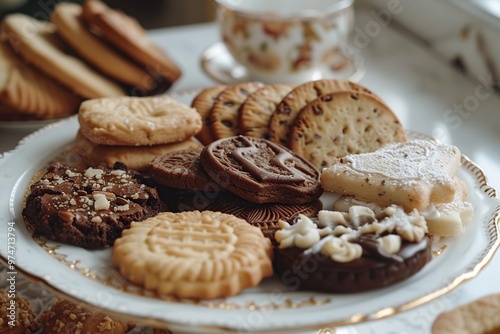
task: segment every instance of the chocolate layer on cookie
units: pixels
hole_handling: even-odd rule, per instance
[[[311,219],[300,215],[291,225],[280,220],[280,230],[274,235],[280,246],[275,251],[275,268],[284,284],[294,284],[290,288],[329,292],[344,293],[359,292],[387,286],[401,281],[411,276],[424,267],[431,259],[431,240],[428,234],[425,219],[415,211],[407,215],[401,207],[391,206],[378,215],[366,207],[352,207],[349,213],[321,210],[317,219]]]
[[[212,143],[204,148],[200,156],[200,160],[203,167],[209,174],[219,174],[223,172],[229,181],[224,187],[238,196],[251,202],[260,203],[304,204],[318,199],[322,193],[319,181],[320,172],[311,164],[304,159],[278,144],[273,143],[267,140],[241,136],[221,139]]]
[[[123,164],[115,164],[115,169],[110,169],[104,166],[79,170],[56,163],[49,166],[46,172],[39,181],[31,186],[31,192],[27,198],[23,215],[28,224],[32,225],[36,234],[42,235],[50,239],[90,249],[106,247],[113,245],[115,239],[119,237],[124,229],[129,228],[131,221],[141,221],[164,210],[164,206],[159,197],[158,193],[155,189],[144,184],[141,176],[136,172],[127,170]]]

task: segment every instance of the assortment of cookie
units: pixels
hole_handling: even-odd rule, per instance
[[[132,18],[107,6],[99,0],[86,0],[82,5],[62,2],[55,6],[50,22],[40,21],[23,14],[10,14],[5,17],[0,28],[0,66],[4,74],[0,92],[0,120],[32,120],[61,118],[77,113],[81,100],[126,95],[143,96],[164,93],[181,75],[181,70],[160,48],[149,41],[143,28]]]
[[[418,272],[432,259],[432,238],[460,235],[473,216],[472,204],[466,202],[468,186],[456,175],[462,156],[456,147],[429,140],[409,140],[399,120],[382,99],[361,85],[339,80],[318,80],[295,86],[248,82],[208,87],[195,96],[189,107],[168,97],[111,97],[86,100],[79,108],[76,149],[87,165],[82,169],[53,164],[31,188],[23,214],[27,222],[35,227],[35,232],[50,239],[87,248],[112,247],[114,265],[124,278],[155,293],[202,299],[226,297],[255,286],[274,273],[282,280],[298,279],[300,289],[340,293],[359,292],[395,284]],[[325,191],[339,195],[332,207],[324,207],[320,197]],[[311,260],[317,269],[310,273]],[[299,273],[308,272],[306,280]]]

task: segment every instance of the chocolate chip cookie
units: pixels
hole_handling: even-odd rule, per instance
[[[140,175],[136,172],[127,170],[123,164],[115,164],[114,169],[110,169],[104,166],[82,170],[71,168],[58,163],[54,163],[48,167],[47,171],[40,180],[31,186],[31,192],[27,198],[23,214],[25,221],[33,227],[36,234],[43,235],[49,239],[90,249],[102,248],[113,245],[115,239],[119,237],[124,229],[127,229],[132,221],[140,221],[155,215],[164,210],[164,206],[159,197],[157,190],[144,184]]]
[[[323,192],[319,182],[320,171],[304,159],[278,144],[273,143],[267,140],[241,136],[221,139],[212,143],[204,148],[200,156],[200,160],[203,167],[209,174],[219,174],[223,172],[230,181],[223,186],[229,191],[251,202],[258,203],[303,204],[317,200]]]

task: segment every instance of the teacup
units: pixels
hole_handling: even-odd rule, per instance
[[[353,4],[354,0],[215,0],[218,6],[218,18],[223,42],[235,60],[246,68],[249,79],[268,83],[281,82],[298,83],[321,78],[326,66],[330,66],[333,59],[337,59],[341,50],[340,46],[346,39],[353,26],[354,14]]]

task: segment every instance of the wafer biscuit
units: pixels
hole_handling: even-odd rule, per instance
[[[388,106],[370,94],[351,91],[344,91],[325,94],[306,105],[296,117],[295,122],[290,132],[289,147],[296,153],[304,157],[318,168],[329,167],[336,158],[351,154],[370,152],[391,143],[406,141],[406,134],[401,123]]]
[[[2,24],[2,38],[8,40],[15,51],[27,62],[31,64],[41,71],[65,85],[83,98],[96,98],[110,96],[119,96],[125,94],[123,90],[119,85],[95,71],[80,59],[71,55],[66,46],[60,39],[56,32],[56,28],[52,23],[39,21],[23,14],[11,14],[6,17]]]
[[[94,144],[126,146],[145,146],[181,142],[197,134],[202,128],[200,115],[192,108],[164,95],[152,97],[121,97],[97,99],[84,101],[80,106],[78,118],[81,132]]]
[[[224,297],[237,294],[244,288],[256,286],[263,278],[272,275],[272,250],[269,240],[265,238],[259,229],[232,215],[208,211],[191,211],[179,213],[161,213],[140,223],[133,223],[130,229],[124,232],[114,245],[113,259],[121,274],[134,283],[162,294],[173,294],[182,298],[199,298],[204,299]]]
[[[455,197],[456,188],[454,176],[461,162],[461,153],[457,147],[426,140],[415,140],[410,142],[391,144],[373,152],[361,154],[353,154],[337,159],[331,167],[323,169],[321,177],[321,185],[325,190],[341,194],[354,196],[358,199],[384,207],[394,204],[403,206],[407,212],[415,209],[424,210],[432,203],[440,203],[451,202]]]

